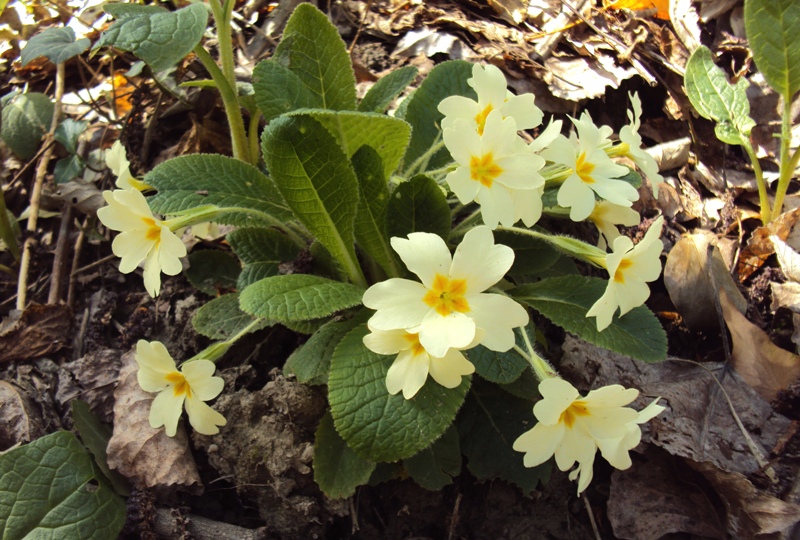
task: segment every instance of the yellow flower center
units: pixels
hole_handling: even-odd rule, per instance
[[[156,242],[160,242],[161,232],[161,228],[155,219],[147,217],[143,217],[142,220],[145,224],[147,228],[145,235],[146,239]]]
[[[494,161],[492,152],[490,152],[480,157],[476,156],[472,156],[470,160],[470,173],[471,179],[479,182],[488,188],[491,188],[493,182],[499,175],[503,173],[503,169]]]
[[[596,166],[592,163],[586,161],[586,156],[584,151],[576,160],[576,164],[575,171],[576,173],[584,183],[589,184],[595,183],[595,180],[590,176]]]
[[[191,388],[184,375],[178,371],[174,371],[167,374],[165,377],[168,382],[173,385],[174,396],[177,397],[185,395],[188,399],[192,397],[192,393]]]
[[[492,111],[494,107],[490,104],[475,116],[475,120],[477,124],[477,130],[479,135],[482,136],[485,128],[485,123],[488,116]]]
[[[577,417],[590,415],[587,404],[583,400],[579,400],[572,403],[561,415],[559,419],[559,423],[563,423],[568,428],[572,428],[575,422]]]
[[[633,263],[630,259],[624,258],[620,262],[614,275],[614,281],[623,285],[625,281],[624,275],[624,271],[631,267]]]
[[[467,301],[464,297],[467,287],[466,280],[460,279],[450,279],[440,274],[436,274],[432,288],[423,296],[423,301],[429,306],[435,309],[440,315],[445,316],[449,315],[454,312],[465,313],[471,311]]]
[[[414,357],[418,356],[426,352],[425,348],[420,343],[418,334],[406,333],[405,338],[411,344],[410,348]]]

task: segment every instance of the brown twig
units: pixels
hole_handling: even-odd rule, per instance
[[[598,528],[595,517],[592,510],[588,497],[585,492],[581,497],[583,501],[589,518],[590,524],[594,534],[596,540],[602,540],[602,537]]]
[[[160,537],[169,538],[182,538],[187,533],[198,540],[257,540],[268,537],[264,531],[257,529],[249,529],[226,523],[211,520],[197,515],[177,516],[169,509],[160,508],[156,511],[155,522],[155,531]]]
[[[61,299],[61,293],[64,275],[66,270],[67,251],[69,246],[68,242],[72,217],[72,206],[65,204],[62,211],[61,219],[52,268],[50,285],[50,289],[48,295],[48,304],[57,304]]]
[[[352,55],[352,53],[368,16],[372,4],[372,0],[367,0],[364,14],[361,20],[357,29],[354,37],[348,50],[348,54]]]
[[[78,236],[76,240],[70,271],[70,278],[68,286],[67,299],[67,305],[73,309],[75,285],[77,281],[77,271],[81,253],[86,234],[85,234],[90,221],[88,216],[84,221],[83,225],[80,227]]]
[[[459,512],[460,508],[460,504],[463,496],[459,493],[456,499],[448,530],[448,540],[453,540],[455,537],[455,533],[456,527],[458,523],[460,514]]]

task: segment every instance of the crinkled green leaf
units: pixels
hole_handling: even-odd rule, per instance
[[[411,457],[404,460],[404,464],[409,475],[417,483],[428,490],[437,491],[452,483],[453,479],[461,472],[462,458],[460,449],[458,432],[452,424],[443,435],[429,447]]]
[[[282,263],[287,263],[295,260],[299,252],[299,247],[285,235],[276,229],[268,228],[240,228],[228,234],[227,240],[236,254],[244,265],[238,279],[237,287],[242,290],[251,284],[264,278],[278,274]]]
[[[333,355],[328,383],[329,401],[336,428],[351,448],[363,458],[378,462],[393,461],[410,457],[428,446],[441,436],[452,422],[465,397],[470,384],[470,377],[464,377],[460,386],[454,389],[445,389],[430,378],[411,401],[403,398],[402,393],[389,395],[384,379],[394,358],[377,354],[365,348],[362,341],[367,332],[366,326],[361,326],[350,332],[337,347]]]
[[[240,306],[246,312],[256,316],[280,322],[305,321],[325,317],[334,313],[360,304],[364,290],[353,285],[306,274],[294,274],[269,277],[252,284],[241,293]]]
[[[69,27],[52,27],[30,38],[20,55],[20,59],[23,67],[33,60],[42,56],[46,57],[52,62],[56,64],[62,63],[71,58],[84,52],[91,44],[91,39],[85,38],[76,41],[73,29]]]
[[[538,390],[539,381],[534,374],[532,369],[530,368],[523,371],[520,377],[511,383],[498,385],[498,387],[516,397],[530,401],[533,403],[542,398]]]
[[[77,121],[70,118],[66,118],[58,124],[54,133],[55,140],[62,144],[70,154],[77,154],[79,136],[83,133],[89,122],[84,121]]]
[[[751,130],[755,123],[749,116],[750,108],[746,93],[749,83],[743,76],[735,85],[729,83],[724,72],[714,64],[711,51],[706,46],[700,46],[695,50],[687,63],[684,81],[687,94],[692,104],[701,116],[719,122],[715,130],[719,139],[725,143],[739,145],[748,138]]]
[[[295,10],[289,19],[284,30],[283,37],[273,56],[283,65],[296,74],[307,88],[317,96],[321,108],[333,110],[354,110],[356,106],[355,78],[347,49],[335,26],[328,20],[327,16],[311,4],[302,3]]]
[[[255,94],[255,99],[267,122],[282,114],[303,108],[323,107],[323,103],[319,95],[310,91],[296,73],[272,59],[267,59],[258,63],[253,72],[253,87]]]
[[[532,307],[561,327],[585,340],[607,349],[647,362],[661,361],[665,359],[667,351],[666,335],[659,321],[647,307],[641,306],[635,308],[620,318],[616,314],[610,326],[601,332],[597,331],[595,317],[585,317],[589,309],[603,294],[607,285],[607,280],[577,276],[564,276],[545,279],[539,282],[520,286],[508,292],[515,299]]]
[[[256,317],[242,311],[239,306],[239,293],[232,293],[215,298],[198,309],[192,320],[192,325],[197,332],[213,340],[225,341],[242,331],[249,325],[255,321]],[[270,325],[270,321],[264,320],[251,331],[259,330]]]
[[[551,267],[557,261],[560,256],[559,252],[546,242],[528,235],[515,234],[509,231],[500,230],[494,232],[495,243],[511,247],[515,253],[514,263],[509,271],[511,276],[524,276],[537,275]]]
[[[215,296],[224,291],[235,289],[237,285],[237,280],[241,271],[241,267],[237,259],[229,253],[218,250],[208,249],[191,252],[188,257],[190,266],[185,272],[186,277],[193,286],[208,295]]]
[[[486,380],[501,384],[509,384],[519,377],[529,364],[521,355],[512,349],[505,352],[492,351],[481,345],[463,352],[476,369],[476,373]],[[522,329],[515,329],[516,345],[525,350],[525,342],[521,334]]]
[[[377,463],[362,458],[351,449],[336,431],[331,413],[327,412],[321,419],[315,435],[313,467],[314,471],[314,479],[326,496],[332,499],[346,498],[352,496],[358,486],[366,484],[375,468]]]
[[[132,4],[120,2],[108,3],[103,4],[103,10],[114,18],[119,19],[127,17],[131,17],[156,14],[161,13],[168,13],[169,11],[157,5],[148,5]]]
[[[378,80],[368,91],[357,107],[359,111],[380,113],[384,112],[394,99],[416,78],[418,71],[416,67],[412,66],[404,66],[389,73]]]
[[[61,159],[56,164],[54,170],[54,181],[56,185],[63,184],[72,180],[79,176],[81,176],[85,168],[85,163],[81,157],[77,155],[72,155]]]
[[[216,217],[215,221],[239,226],[281,224],[292,218],[292,213],[283,201],[272,181],[253,166],[236,159],[214,154],[194,154],[174,158],[157,166],[146,175],[144,181],[158,190],[158,194],[150,199],[149,203],[155,212],[171,214],[207,205],[216,205],[227,210],[226,214]]]
[[[119,472],[109,469],[106,450],[112,434],[111,427],[103,423],[90,409],[87,403],[78,399],[70,401],[73,422],[85,447],[92,453],[96,464],[111,484],[116,493],[126,497],[130,495],[130,486],[125,478]]]
[[[116,495],[102,475],[96,475],[91,458],[71,432],[59,431],[0,455],[0,537],[10,540],[33,539],[80,539],[103,540],[117,537],[125,521],[126,509],[124,499]]]
[[[44,135],[50,128],[54,107],[50,98],[43,94],[32,92],[15,96],[2,110],[2,126],[0,126],[0,135],[10,149],[22,159],[29,159],[35,155]]]
[[[532,402],[515,397],[493,385],[477,379],[458,418],[457,425],[462,451],[466,457],[468,469],[480,480],[499,478],[515,484],[527,495],[534,490],[539,482],[545,482],[549,479],[551,468],[550,462],[531,468],[526,468],[523,463],[523,453],[513,450],[513,443],[521,434],[532,428],[535,423]]]
[[[263,131],[262,142],[265,162],[276,185],[294,214],[325,247],[349,276],[360,274],[354,251],[354,220],[358,205],[358,183],[350,161],[330,133],[310,116],[278,117]]]
[[[147,63],[153,71],[161,71],[172,67],[185,57],[201,40],[208,24],[208,9],[203,3],[196,3],[173,12],[163,11],[141,11],[137,14],[132,10],[126,12],[125,16],[114,22],[102,35],[94,47],[111,46],[122,50],[131,52]]]
[[[433,179],[423,175],[417,175],[410,180],[397,186],[390,198],[387,210],[387,232],[390,237],[405,237],[412,232],[427,232],[437,234],[447,241],[451,228],[450,210],[444,192]]]
[[[425,79],[403,105],[404,113],[402,117],[412,126],[412,137],[401,168],[406,171],[412,164],[432,147],[436,140],[441,140],[441,121],[443,116],[437,109],[439,103],[446,97],[457,95],[477,99],[475,92],[466,82],[472,75],[472,63],[460,60],[442,62],[432,69]],[[427,168],[421,171],[443,167],[452,160],[447,149],[443,148],[430,159]]]
[[[746,33],[756,65],[771,87],[786,98],[790,99],[800,88],[800,4],[795,0],[745,0],[744,14]]]

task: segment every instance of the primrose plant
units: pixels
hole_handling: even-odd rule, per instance
[[[637,132],[641,107],[637,96],[631,96],[631,122],[614,142],[610,127],[597,127],[587,113],[572,121],[576,130],[566,138],[559,120],[546,126],[531,94],[513,96],[498,68],[453,60],[436,66],[391,116],[384,112],[417,76],[415,67],[400,68],[378,81],[359,102],[347,48],[326,16],[308,3],[297,7],[273,56],[257,64],[251,85],[234,90],[228,29],[231,4],[212,4],[219,40],[220,68],[197,40],[187,45],[207,67],[230,115],[235,155],[184,155],[162,163],[137,181],[116,146],[107,161],[119,178],[118,189],[104,193],[108,206],[97,213],[107,228],[120,232],[112,243],[123,273],[143,264],[145,289],[154,296],[160,292],[161,274],[177,275],[187,251],[176,232],[207,221],[236,226],[226,237],[236,259],[218,250],[190,254],[191,267],[226,258],[236,271],[236,291],[213,298],[194,315],[193,327],[216,343],[178,367],[162,343],[139,341],[136,354],[141,388],[155,394],[149,422],[174,436],[184,408],[195,431],[215,435],[227,421],[205,403],[224,390],[213,365],[239,337],[277,323],[310,337],[287,360],[283,370],[306,384],[327,386],[329,409],[316,431],[314,478],[330,497],[345,497],[367,482],[380,464],[402,461],[405,472],[428,489],[441,489],[460,471],[462,454],[478,478],[501,477],[529,492],[549,476],[549,460],[578,479],[578,493],[587,489],[597,449],[617,469],[631,466],[628,452],[640,442],[640,425],[664,410],[655,401],[639,412],[629,407],[639,392],[614,384],[582,395],[537,354],[534,343],[543,339],[532,319],[534,313],[595,344],[649,362],[665,358],[667,341],[658,321],[643,304],[660,272],[662,218],[655,219],[638,245],[619,233],[618,225],[637,225],[641,217],[631,209],[642,177],[616,159],[628,156],[656,187],[661,179]],[[168,18],[179,27],[205,15],[196,4],[172,13],[132,6],[106,8],[119,19],[99,42],[131,50],[156,69],[164,69],[163,57],[130,36],[144,16],[154,28]],[[599,246],[551,233],[536,225],[543,215],[594,222],[599,230]],[[573,258],[606,271],[610,279],[580,276]],[[257,145],[260,118],[267,122]],[[532,139],[523,130],[539,130]]]

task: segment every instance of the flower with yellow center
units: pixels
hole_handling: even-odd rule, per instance
[[[642,139],[638,132],[642,110],[640,98],[635,92],[629,95],[633,109],[628,111],[628,117],[631,123],[621,128],[619,135],[621,142],[621,154],[630,158],[644,174],[651,183],[654,195],[658,198],[658,186],[663,182],[663,178],[659,173],[658,165],[654,158],[642,148]]]
[[[405,399],[412,399],[424,385],[429,375],[439,384],[446,388],[455,388],[461,384],[462,377],[474,373],[476,367],[458,350],[450,348],[442,358],[434,357],[423,347],[419,340],[419,335],[402,329],[385,331],[371,329],[371,333],[364,337],[364,343],[367,348],[379,354],[390,355],[397,355],[387,373],[386,384],[389,393],[394,395],[402,391]]]
[[[601,201],[596,204],[594,209],[588,219],[594,223],[599,232],[598,247],[604,249],[617,238],[621,236],[615,225],[633,226],[639,224],[641,219],[639,213],[631,208],[617,205],[607,201]]]
[[[164,222],[154,216],[141,192],[135,189],[104,191],[103,196],[108,205],[97,211],[98,218],[109,229],[122,232],[112,242],[112,252],[121,259],[119,269],[123,273],[130,273],[144,260],[144,284],[149,294],[154,297],[159,294],[161,282],[160,273],[163,272],[168,275],[177,275],[182,269],[180,258],[187,254],[186,247]]]
[[[569,169],[570,174],[559,189],[556,199],[559,205],[570,209],[570,218],[574,221],[581,221],[588,218],[595,206],[595,194],[608,201],[621,206],[630,207],[639,197],[637,190],[631,184],[618,179],[628,173],[628,169],[613,162],[602,148],[607,138],[607,132],[596,126],[587,112],[578,119],[571,119],[577,128],[578,138],[569,139],[560,135],[554,139],[542,153],[546,159],[565,166]]]
[[[207,435],[212,435],[219,432],[218,426],[225,426],[226,419],[204,402],[216,398],[221,392],[224,385],[222,378],[213,376],[216,367],[213,362],[206,360],[197,360],[185,363],[179,371],[175,362],[163,344],[157,341],[151,342],[140,340],[137,344],[135,358],[139,368],[137,376],[140,387],[147,392],[158,393],[151,406],[149,420],[151,427],[156,428],[164,426],[166,434],[171,437],[176,435],[178,422],[185,406],[190,423],[197,432]]]
[[[126,189],[133,188],[141,191],[152,188],[147,184],[138,180],[131,175],[129,168],[130,164],[126,156],[126,152],[124,147],[120,141],[115,141],[111,148],[106,151],[105,160],[106,164],[112,172],[117,178],[115,185],[120,189]]]
[[[503,118],[514,118],[518,130],[531,129],[540,125],[543,117],[542,111],[534,104],[534,98],[533,94],[528,93],[517,96],[508,91],[505,77],[500,69],[492,65],[482,66],[474,63],[472,71],[473,76],[466,81],[475,91],[477,95],[477,101],[463,96],[451,96],[441,101],[437,109],[445,116],[440,123],[443,129],[455,127],[455,121],[460,118],[466,121],[468,125],[480,135],[484,134],[486,120],[491,112],[496,110],[500,112]]]
[[[619,307],[620,317],[635,307],[644,304],[650,293],[647,283],[656,280],[661,272],[660,254],[663,249],[663,244],[660,239],[661,230],[663,225],[663,217],[659,217],[651,226],[641,241],[635,247],[630,238],[623,236],[616,238],[612,245],[614,251],[606,256],[605,266],[610,278],[605,292],[590,309],[587,313],[587,317],[596,316],[597,328],[600,332],[610,325],[614,314]]]
[[[451,127],[443,130],[444,143],[459,166],[447,175],[446,180],[450,188],[464,205],[476,199],[480,203],[482,216],[485,224],[494,230],[500,222],[503,226],[512,226],[519,218],[515,209],[514,197],[517,191],[541,189],[545,183],[538,171],[544,166],[544,159],[529,151],[528,147],[517,135],[517,128],[513,118],[503,118],[499,111],[492,111],[486,119],[485,129],[481,137],[463,118],[456,119]]]
[[[410,271],[417,275],[422,283],[400,278],[393,278],[373,285],[364,293],[363,302],[366,307],[377,310],[368,323],[373,331],[405,330],[418,335],[421,346],[434,358],[444,358],[450,349],[462,349],[470,347],[478,334],[481,344],[494,351],[507,351],[515,344],[514,329],[528,323],[528,314],[522,306],[506,296],[483,292],[501,279],[514,263],[514,251],[507,246],[495,244],[491,230],[486,227],[476,227],[468,232],[452,257],[442,237],[428,233],[411,233],[408,238],[391,238],[391,244]]]
[[[642,436],[639,424],[647,422],[666,408],[657,404],[658,398],[640,412],[626,406],[638,397],[639,391],[616,385],[606,386],[590,392],[584,397],[568,382],[558,377],[544,379],[538,386],[542,399],[534,406],[533,411],[538,423],[530,430],[522,434],[513,444],[514,450],[525,453],[523,460],[526,467],[533,467],[542,464],[553,456],[559,469],[563,471],[570,470],[577,463],[577,467],[569,475],[570,480],[578,479],[578,493],[584,492],[593,478],[593,462],[598,448],[606,460],[617,469],[624,470],[631,466],[629,451],[638,445]]]

